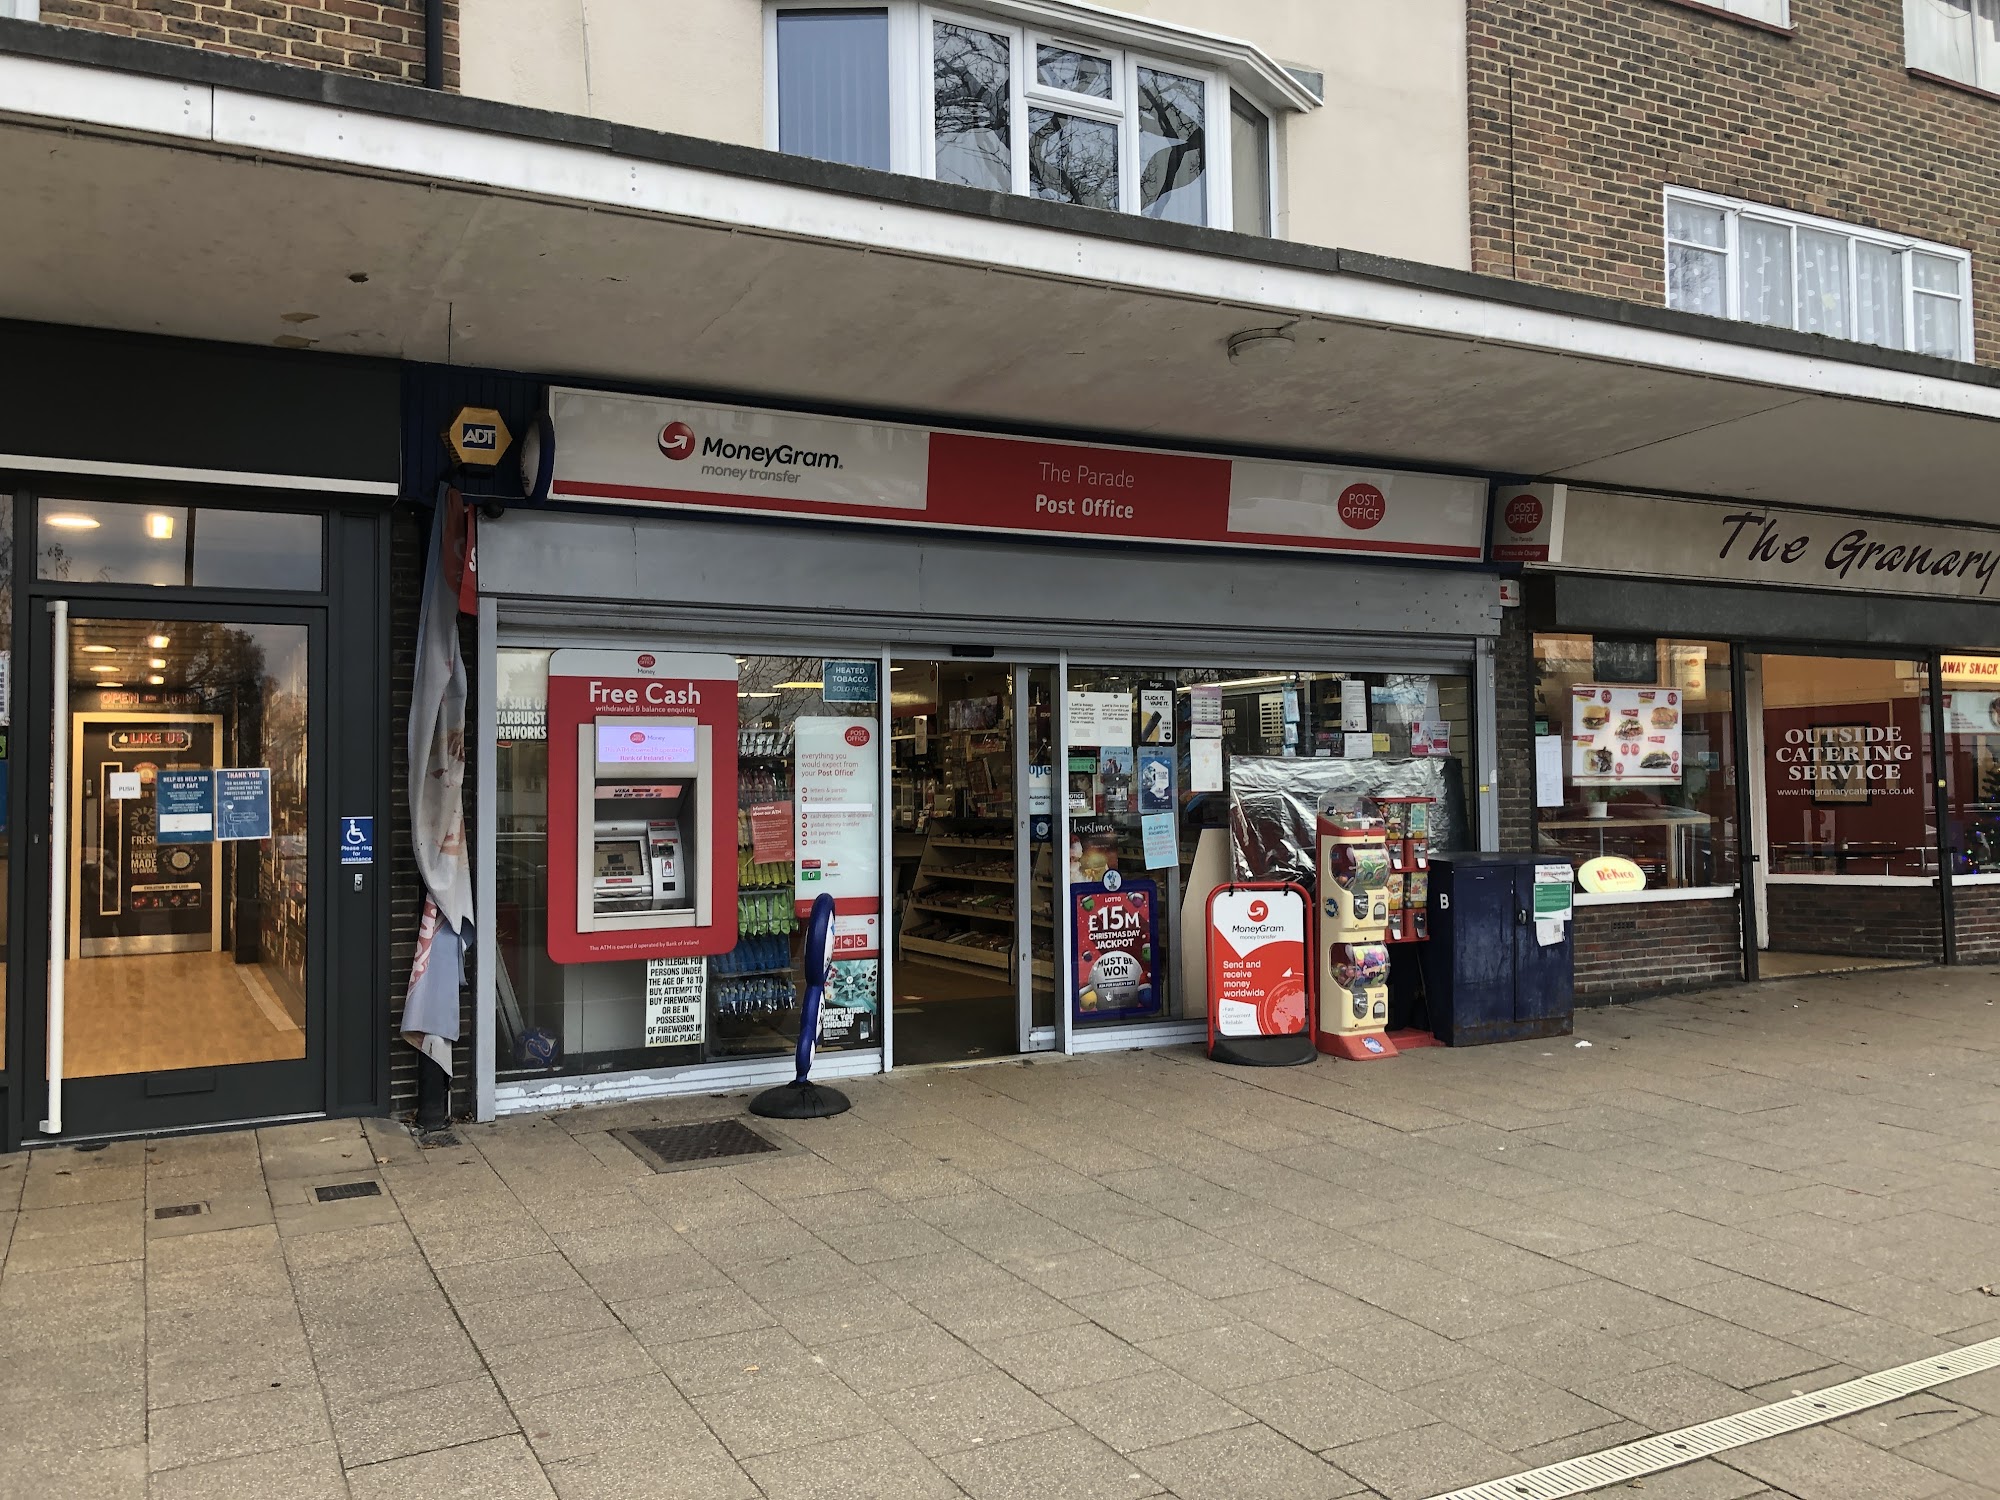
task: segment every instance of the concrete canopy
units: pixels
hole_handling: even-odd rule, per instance
[[[1277,449],[1437,468],[1999,523],[2000,385],[1995,372],[1344,254],[1013,199],[454,98],[90,37],[90,56],[50,55],[80,43],[0,22],[0,316],[723,393],[806,407],[857,408],[1220,449]],[[1289,361],[1237,365],[1226,356],[1232,334],[1274,325],[1294,336]]]

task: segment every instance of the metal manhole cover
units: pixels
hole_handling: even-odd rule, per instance
[[[153,1217],[158,1220],[195,1216],[204,1213],[205,1203],[197,1203],[165,1206],[154,1208]]]
[[[734,1158],[782,1152],[783,1148],[733,1118],[682,1125],[646,1127],[612,1132],[658,1171],[669,1171]]]
[[[380,1195],[380,1185],[373,1181],[357,1181],[317,1187],[313,1190],[318,1201],[324,1203]]]

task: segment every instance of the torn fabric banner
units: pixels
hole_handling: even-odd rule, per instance
[[[401,1021],[403,1039],[429,1056],[449,1076],[453,1071],[453,1044],[459,1039],[464,950],[470,942],[473,899],[463,810],[467,679],[457,631],[468,545],[465,504],[455,490],[443,486],[436,506],[418,625],[417,656],[408,729],[408,755],[413,847],[427,895]]]

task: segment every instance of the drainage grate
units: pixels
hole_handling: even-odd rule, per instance
[[[159,1220],[196,1216],[205,1212],[205,1203],[194,1203],[157,1207],[153,1212],[153,1218]]]
[[[461,1147],[462,1142],[453,1130],[447,1128],[428,1132],[418,1131],[417,1136],[418,1144],[425,1149]]]
[[[1841,1418],[1973,1374],[2000,1367],[2000,1337],[1742,1413],[1440,1495],[1432,1500],[1555,1500],[1621,1484],[1722,1452]]]
[[[357,1181],[317,1187],[313,1190],[318,1201],[323,1203],[380,1195],[380,1184],[373,1181]]]
[[[732,1158],[778,1152],[781,1148],[734,1118],[673,1126],[649,1127],[613,1132],[660,1171]]]

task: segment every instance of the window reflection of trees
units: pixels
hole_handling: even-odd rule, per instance
[[[1111,209],[1118,208],[1118,133],[1116,125],[1040,109],[1030,110],[1029,163],[1032,195],[1045,199]]]
[[[1003,191],[1011,190],[1010,43],[1005,37],[938,22],[934,29],[933,80],[936,169],[939,180]]]
[[[1201,183],[1205,168],[1203,84],[1195,79],[1141,67],[1137,71],[1137,93],[1142,161],[1140,171],[1141,210],[1146,216],[1190,223],[1204,222]]]

